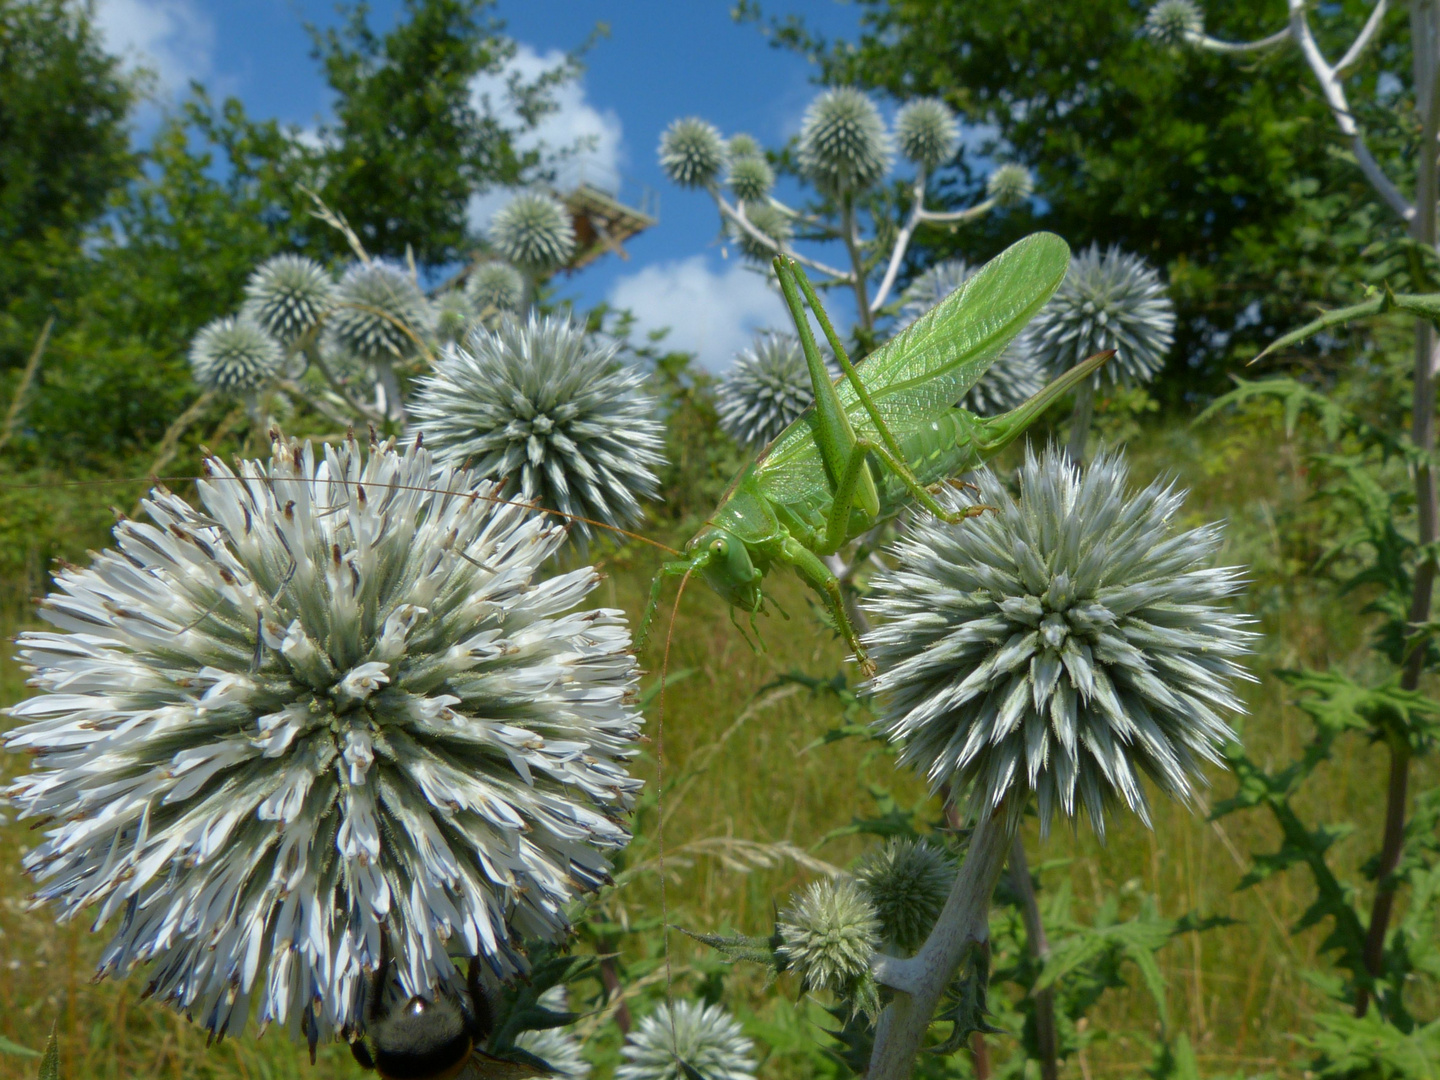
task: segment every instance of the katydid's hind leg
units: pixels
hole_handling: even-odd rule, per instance
[[[802,579],[819,593],[838,629],[867,677],[873,677],[876,670],[865,649],[853,624],[846,613],[839,581],[819,557],[791,537],[786,542],[781,554],[782,560],[793,566]]]
[[[637,655],[642,652],[648,637],[649,630],[662,593],[665,579],[672,576],[681,576],[691,568],[692,563],[680,561],[671,561],[663,564],[652,581],[649,597],[641,620],[634,637],[634,651]]]

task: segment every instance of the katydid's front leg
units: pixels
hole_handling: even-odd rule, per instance
[[[791,565],[806,583],[818,592],[830,612],[837,627],[867,677],[874,677],[876,669],[860,640],[859,635],[845,610],[839,581],[819,557],[792,537],[786,537],[780,556],[781,560]]]
[[[640,623],[634,638],[633,648],[637,656],[643,651],[648,635],[650,625],[659,602],[665,579],[671,576],[682,576],[691,570],[693,564],[688,561],[666,561],[657,572],[652,582],[649,598]]]

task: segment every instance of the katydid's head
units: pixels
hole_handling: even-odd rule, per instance
[[[762,574],[753,564],[746,544],[733,532],[718,526],[710,526],[698,533],[687,546],[685,555],[713,589],[732,606],[751,612],[759,611],[762,600],[760,585]]]

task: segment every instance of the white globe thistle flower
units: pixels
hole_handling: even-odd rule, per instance
[[[877,913],[886,938],[908,953],[916,951],[928,936],[946,900],[956,875],[956,866],[946,852],[924,840],[897,838],[863,860],[856,874],[860,888]]]
[[[259,265],[246,282],[244,310],[263,328],[284,346],[290,347],[299,339],[316,328],[331,310],[335,297],[336,286],[328,271],[312,258],[291,254],[281,254]]]
[[[849,87],[837,87],[823,92],[808,108],[803,118],[798,147],[798,160],[801,172],[827,194],[855,193],[873,186],[889,171],[892,157],[891,141],[877,107],[864,93]]]
[[[547,1075],[560,1080],[587,1080],[592,1066],[583,1056],[580,1040],[564,1027],[522,1031],[515,1039],[516,1046],[539,1058],[552,1067]],[[539,1005],[553,1012],[564,1013],[570,1012],[565,986],[554,986],[539,997]]]
[[[663,428],[655,418],[656,402],[642,392],[643,374],[617,359],[617,345],[596,342],[569,320],[531,316],[525,320],[506,316],[494,330],[478,327],[463,346],[445,349],[429,376],[421,380],[410,414],[441,462],[457,465],[467,461],[478,476],[507,481],[506,493],[547,508],[621,528],[642,516],[641,499],[658,497],[657,467],[662,464]],[[580,520],[573,525],[584,538],[592,535],[590,525]]]
[[[761,234],[783,246],[792,238],[794,230],[790,217],[781,210],[768,202],[756,202],[745,205],[744,209],[747,220]],[[736,243],[745,257],[766,264],[772,259],[776,252],[732,221],[726,221],[726,231]]]
[[[732,161],[725,182],[736,198],[745,203],[756,203],[765,198],[773,187],[775,180],[773,169],[763,157],[743,157]]]
[[[1161,0],[1147,14],[1144,25],[1145,34],[1165,46],[1176,47],[1185,45],[1191,38],[1202,34],[1204,29],[1204,16],[1200,7],[1191,0]]]
[[[994,199],[999,206],[1006,207],[1018,205],[1030,199],[1034,189],[1033,175],[1026,166],[1015,163],[1005,163],[996,168],[987,179],[987,196]]]
[[[1112,382],[1147,383],[1162,367],[1174,338],[1175,310],[1158,272],[1142,258],[1112,246],[1103,252],[1094,244],[1073,258],[1060,287],[1023,332],[1024,343],[1053,377],[1100,351],[1114,348],[1115,356],[1094,375],[1096,387],[1106,374]]]
[[[519,271],[508,263],[496,261],[488,261],[480,264],[472,271],[466,284],[466,294],[475,310],[481,313],[491,309],[502,312],[519,310],[524,305],[525,291],[525,282]]]
[[[642,1021],[627,1037],[621,1052],[626,1061],[615,1070],[616,1080],[721,1080],[753,1080],[756,1064],[752,1055],[753,1042],[743,1034],[741,1027],[723,1007],[690,1001],[662,1004]]]
[[[436,297],[433,303],[433,329],[436,339],[442,343],[455,343],[463,340],[476,321],[476,312],[466,293],[456,289],[450,289]]]
[[[420,341],[432,331],[433,309],[410,273],[399,266],[377,260],[353,265],[342,278],[336,296],[336,305],[325,324],[330,347],[369,362],[389,362],[406,359],[420,350]]]
[[[938,98],[922,98],[908,102],[896,115],[895,136],[900,152],[909,160],[929,170],[933,170],[951,160],[959,148],[959,126],[955,116],[947,104]]]
[[[540,192],[521,192],[493,215],[488,232],[492,246],[507,261],[533,274],[543,275],[554,271],[567,263],[575,251],[576,239],[572,218],[566,207],[550,195]]]
[[[1204,762],[1219,763],[1218,747],[1234,736],[1219,713],[1244,710],[1232,684],[1250,677],[1236,659],[1251,651],[1250,619],[1224,604],[1243,585],[1239,568],[1210,565],[1222,539],[1218,524],[1181,531],[1173,527],[1184,493],[1159,480],[1130,495],[1122,458],[1103,454],[1082,472],[1053,446],[1040,457],[1027,452],[1017,501],[988,469],[978,472],[974,502],[999,509],[953,526],[916,517],[895,549],[896,569],[874,578],[869,610],[884,621],[865,641],[882,672],[872,684],[881,701],[880,727],[904,745],[899,759],[925,775],[935,791],[947,787],[976,820],[1002,810],[1014,823],[1033,792],[1044,831],[1057,810],[1072,820],[1082,805],[1095,831],[1103,835],[1105,811],[1120,802],[1149,822],[1142,774],[1174,797],[1188,802]]]
[[[201,388],[224,393],[247,393],[259,389],[280,373],[285,357],[281,345],[252,318],[243,313],[213,320],[198,332],[192,342],[189,355],[193,375]]]
[[[958,404],[981,416],[997,415],[1017,407],[1044,388],[1045,383],[1044,370],[1027,348],[1025,339],[1021,337],[1011,342]],[[959,258],[938,263],[914,279],[901,296],[902,304],[893,332],[898,333],[948,297],[971,277],[976,269]]]
[[[854,881],[821,879],[812,883],[781,912],[777,926],[782,942],[777,951],[789,969],[796,972],[806,990],[828,990],[846,996],[870,976],[870,958],[880,943],[882,927],[874,908]]]
[[[717,390],[717,414],[722,429],[739,443],[756,448],[765,446],[814,403],[814,395],[806,360],[798,338],[794,334],[766,331],[757,335],[751,345],[737,354]],[[840,371],[827,354],[825,359],[832,381],[840,376]]]
[[[280,441],[269,464],[207,461],[197,509],[160,488],[144,504],[154,524],[124,521],[115,528],[117,548],[61,573],[40,614],[56,629],[22,634],[18,644],[37,694],[8,711],[20,724],[3,737],[8,750],[35,755],[35,767],[6,793],[23,815],[47,822],[44,840],[23,861],[64,920],[88,910],[115,930],[98,963],[101,977],[152,963],[148,991],[218,1035],[239,1033],[251,1012],[314,1040],[364,1027],[363,1002],[385,937],[404,996],[464,991],[451,954],[482,957],[502,979],[524,969],[521,938],[559,939],[568,932],[565,904],[609,879],[604,853],[629,841],[622,818],[639,786],[624,767],[636,748],[640,719],[630,702],[638,682],[622,611],[575,609],[600,580],[591,568],[541,579],[564,534],[541,516],[493,501],[495,486],[435,464],[419,446],[360,448],[354,441],[321,448]]]
[[[659,162],[666,175],[674,182],[685,187],[704,187],[714,182],[726,161],[727,147],[719,131],[713,124],[695,116],[674,120],[662,134],[658,152]]]
[[[764,152],[759,142],[747,133],[737,133],[726,140],[725,146],[727,159],[732,163],[745,158],[763,157]]]

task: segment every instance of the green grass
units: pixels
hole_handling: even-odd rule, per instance
[[[795,667],[825,678],[841,669],[841,647],[814,619],[804,590],[777,574],[776,595],[793,620],[762,623],[767,652],[752,653],[716,598],[700,586],[688,591],[674,631],[670,669],[692,671],[667,692],[663,731],[667,780],[685,777],[665,806],[666,919],[689,928],[769,933],[775,906],[810,875],[790,861],[743,871],[733,859],[684,853],[687,844],[727,837],[808,848],[831,829],[872,812],[871,786],[891,789],[904,806],[924,799],[923,787],[871,744],[854,738],[825,748],[811,745],[841,720],[835,700],[791,688],[756,699],[758,689]],[[1323,1000],[1303,976],[1316,965],[1323,926],[1296,937],[1286,932],[1312,899],[1308,881],[1298,874],[1279,875],[1253,890],[1235,893],[1248,852],[1273,850],[1277,833],[1260,813],[1234,816],[1217,825],[1157,798],[1154,833],[1131,821],[1115,821],[1106,844],[1060,829],[1044,844],[1028,836],[1032,864],[1055,861],[1042,880],[1051,890],[1068,878],[1082,916],[1118,890],[1156,894],[1163,914],[1227,914],[1238,921],[1232,926],[1176,940],[1159,957],[1169,988],[1171,1025],[1190,1034],[1204,1073],[1271,1070],[1299,1078],[1303,1059],[1292,1039]],[[1271,424],[1250,419],[1148,431],[1131,446],[1136,481],[1170,468],[1192,490],[1187,515],[1229,521],[1227,560],[1253,567],[1246,604],[1260,616],[1266,640],[1252,667],[1263,680],[1245,692],[1252,711],[1243,724],[1244,741],[1255,759],[1270,765],[1290,758],[1307,736],[1306,721],[1266,671],[1299,663],[1363,671],[1368,662],[1356,598],[1336,599],[1308,576],[1308,481],[1298,450]],[[140,999],[144,976],[95,984],[89,980],[101,938],[79,923],[57,928],[46,911],[26,911],[29,883],[18,870],[19,855],[35,840],[26,823],[0,827],[0,1035],[38,1049],[57,1018],[67,1077],[342,1077],[357,1073],[344,1049],[325,1047],[315,1068],[278,1032],[206,1049],[204,1037],[167,1010]],[[1333,853],[1348,880],[1363,882],[1355,867],[1378,842],[1386,761],[1381,750],[1353,741],[1301,804],[1309,820],[1354,823]],[[1110,993],[1088,1019],[1102,1037],[1065,1075],[1100,1078],[1138,1075],[1150,1059],[1142,1037],[1158,1034],[1158,1018],[1144,990]],[[802,1075],[808,1059],[793,1047],[809,1035],[793,1008],[795,987],[768,988],[749,972],[728,975],[725,1000],[744,1015],[758,1014],[790,1041],[762,1070],[768,1078]],[[648,549],[632,548],[608,560],[597,600],[638,614],[655,560]],[[608,902],[611,916],[632,926],[657,919],[661,900],[657,869],[651,863]],[[646,980],[634,1007],[662,992],[663,976],[637,933],[619,941],[632,977]],[[674,933],[669,945],[677,992],[692,989],[696,945]],[[12,579],[0,629],[8,637],[23,624],[25,581]],[[812,855],[844,866],[864,843],[847,837],[817,848]],[[0,661],[0,704],[23,695],[22,675],[8,657]],[[645,815],[631,861],[644,861],[657,851],[654,813]],[[651,779],[660,730],[654,707],[648,713],[649,752],[638,769]],[[34,1076],[34,1062],[0,1055],[0,1079]],[[66,538],[70,558],[105,539],[90,527]],[[1433,762],[1414,776],[1414,791],[1439,780]],[[1005,1059],[1012,1041],[1000,1034],[988,1038],[996,1060]],[[661,618],[649,663],[657,668],[668,622]],[[600,1033],[596,1058],[613,1060],[614,1036]],[[1217,773],[1210,799],[1228,795],[1230,781]],[[1416,1001],[1417,1015],[1434,1015],[1440,1001]],[[3,760],[0,775],[13,774],[24,762]]]

